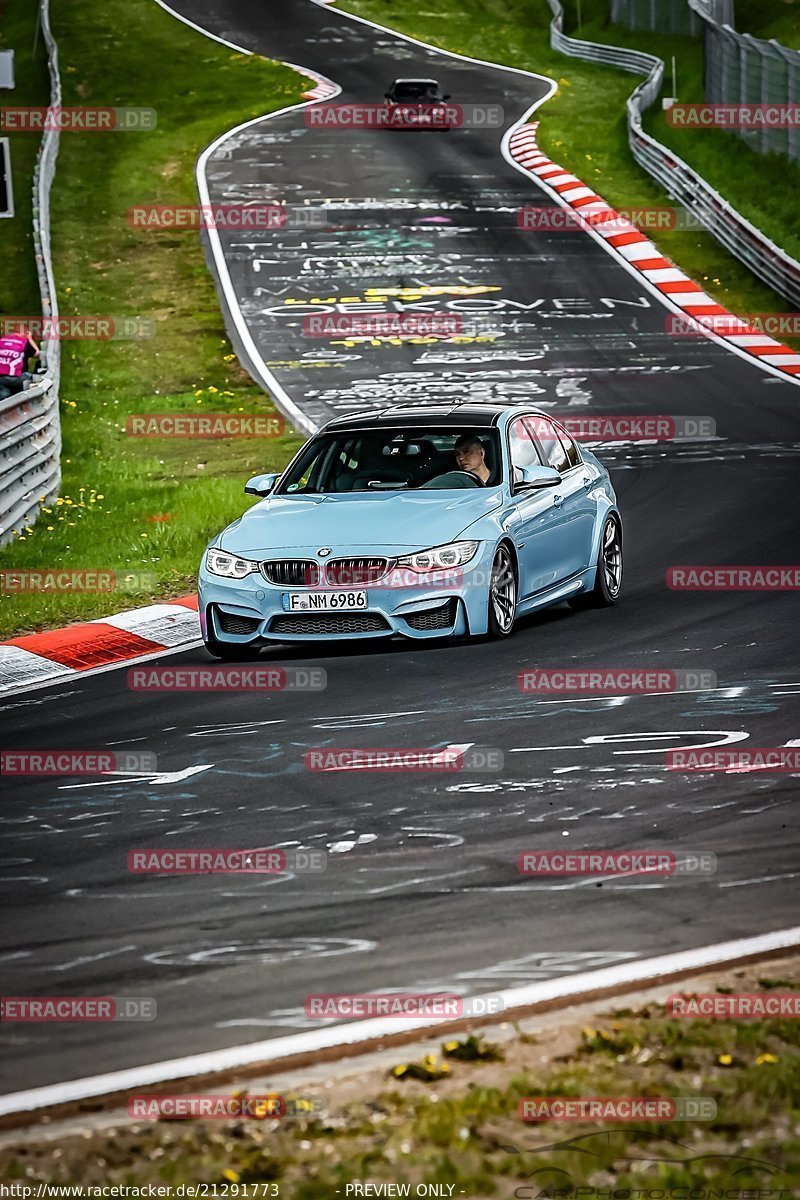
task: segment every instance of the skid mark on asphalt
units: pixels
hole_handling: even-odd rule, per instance
[[[266,938],[248,942],[235,940],[223,945],[203,944],[193,951],[184,946],[178,948],[161,950],[144,956],[145,961],[157,966],[213,967],[246,966],[281,963],[373,951],[377,943],[366,939],[320,938],[307,937],[303,938]]]
[[[482,993],[494,987],[498,990],[511,986],[553,979],[635,959],[642,956],[636,951],[596,950],[556,952],[541,951],[441,977],[416,979],[402,986],[377,984],[369,990],[373,993],[396,995],[405,993],[444,994],[464,997]],[[302,1029],[342,1024],[338,1018],[309,1018],[302,1007],[282,1007],[270,1011],[263,1016],[235,1018],[216,1022],[216,1028],[245,1027],[286,1027]]]

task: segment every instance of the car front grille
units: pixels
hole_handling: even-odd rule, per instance
[[[268,560],[261,563],[261,569],[262,573],[269,583],[279,586],[300,587],[314,587],[320,584],[320,565],[313,560]]]
[[[274,618],[269,631],[276,634],[326,634],[365,633],[381,631],[391,628],[385,618],[379,614],[371,613],[318,613],[314,614],[289,614]]]
[[[325,567],[326,582],[331,585],[338,586],[361,585],[375,582],[387,573],[389,566],[389,560],[385,558],[342,558],[329,561]]]
[[[422,631],[450,628],[455,622],[457,600],[451,599],[445,604],[437,608],[407,615],[403,618],[412,628]]]
[[[260,619],[229,613],[217,608],[217,614],[221,630],[225,633],[238,635],[251,634],[257,631],[261,623]]]

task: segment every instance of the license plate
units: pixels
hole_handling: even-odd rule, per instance
[[[367,592],[363,591],[333,591],[318,593],[311,592],[289,593],[284,596],[284,606],[290,611],[347,611],[367,609]]]

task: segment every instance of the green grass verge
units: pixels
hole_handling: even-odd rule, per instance
[[[6,135],[9,139],[15,217],[0,219],[0,261],[3,265],[0,275],[0,314],[20,315],[39,314],[41,308],[32,237],[32,178],[40,139],[32,135],[12,132]],[[36,5],[29,0],[0,0],[0,49],[15,51],[15,89],[0,93],[2,107],[39,106],[49,104],[50,89],[44,40],[39,34],[35,57],[33,52],[36,24]]]
[[[791,48],[800,48],[800,0],[735,0],[735,27],[738,32],[749,33],[758,38],[773,39]]]
[[[49,593],[24,595],[0,593],[0,637],[101,615],[193,589],[201,549],[210,536],[248,506],[241,487],[248,474],[282,467],[302,440],[292,433],[277,439],[178,440],[130,438],[124,431],[127,415],[144,412],[275,413],[269,397],[238,367],[225,334],[216,294],[197,233],[132,229],[127,223],[127,209],[138,202],[197,204],[193,166],[199,153],[219,134],[245,120],[297,101],[306,85],[296,72],[260,58],[237,54],[181,24],[149,0],[56,1],[51,16],[59,47],[65,105],[130,105],[156,108],[158,125],[151,133],[63,133],[52,200],[55,271],[62,314],[132,316],[155,320],[156,336],[134,340],[64,342],[61,397],[64,445],[62,496],[29,532],[1,551],[4,569],[70,568],[153,573],[153,585],[134,595]],[[20,29],[18,46],[26,46],[28,34]]]
[[[421,12],[415,0],[347,0],[338,6],[450,50],[535,71],[553,77],[559,84],[557,93],[538,110],[540,143],[544,151],[592,186],[615,207],[628,209],[672,206],[670,198],[632,159],[628,145],[624,103],[637,81],[631,74],[567,57],[552,50],[549,44],[550,9],[544,0],[435,0]],[[723,156],[725,180],[711,178],[744,215],[758,225],[764,213],[766,231],[789,250],[800,249],[800,231],[791,227],[786,214],[795,212],[799,172],[787,163],[755,155],[735,136],[713,133],[698,136],[715,139],[713,145]],[[662,251],[734,313],[785,312],[789,304],[759,280],[705,232],[666,230],[649,234]],[[697,56],[699,51],[690,39],[628,33],[616,26],[603,25],[604,0],[582,0],[581,37],[634,46],[664,55],[674,45]],[[676,150],[688,158],[686,140],[694,135],[675,130]],[[566,29],[574,29],[575,0],[567,0]],[[750,167],[762,182],[750,190]],[[679,84],[690,68],[679,59]],[[682,99],[690,94],[680,85]],[[777,199],[771,196],[774,182]]]
[[[320,1115],[264,1125],[257,1120],[141,1122],[0,1150],[0,1176],[5,1182],[168,1184],[276,1184],[275,1189],[248,1194],[284,1196],[297,1200],[344,1197],[351,1182],[411,1184],[452,1184],[454,1197],[515,1196],[523,1200],[576,1196],[583,1200],[603,1200],[609,1195],[670,1196],[652,1189],[703,1187],[699,1197],[788,1197],[800,1171],[800,1022],[792,1018],[751,1021],[671,1019],[654,1003],[637,1011],[619,1010],[586,1030],[534,1036],[520,1031],[497,1047],[472,1039],[447,1043],[411,1070],[401,1061],[389,1074],[362,1075],[302,1091],[299,1099],[323,1104]],[[531,1097],[708,1097],[716,1101],[717,1115],[711,1120],[522,1122],[517,1113],[520,1098]],[[764,968],[751,968],[747,984],[736,978],[736,991],[796,990],[799,983],[759,977]],[[252,1086],[253,1097],[274,1089]]]

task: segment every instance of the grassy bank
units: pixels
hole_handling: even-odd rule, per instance
[[[545,151],[619,208],[645,208],[673,205],[667,194],[632,160],[628,144],[624,104],[637,79],[628,73],[566,57],[550,49],[549,42],[550,9],[544,0],[436,0],[436,5],[421,12],[415,0],[347,0],[339,6],[447,49],[539,72],[557,79],[559,90],[539,111],[539,142]],[[715,147],[729,146],[724,152],[725,194],[757,225],[764,216],[764,226],[777,242],[800,252],[800,230],[792,229],[788,214],[794,213],[800,173],[782,160],[777,162],[754,155],[734,136],[712,133]],[[787,302],[761,283],[706,232],[666,230],[651,235],[661,250],[734,312],[786,312]],[[607,7],[603,0],[582,0],[581,36],[668,54],[676,44],[690,59],[696,76],[700,43],[648,34],[631,34],[603,22]],[[679,61],[680,99],[689,98],[689,59]],[[567,0],[565,29],[575,32],[575,0]],[[688,156],[684,140],[694,135],[674,130],[680,154]],[[762,182],[751,188],[750,167]]]
[[[737,31],[749,33],[756,37],[776,40],[791,48],[800,48],[800,0],[735,0],[735,27]]]
[[[800,1023],[795,1019],[739,1020],[673,1019],[657,1004],[599,1012],[582,1028],[546,1019],[537,1033],[507,1026],[496,1043],[464,1035],[433,1047],[431,1056],[409,1064],[399,1054],[392,1069],[349,1065],[349,1075],[331,1068],[331,1079],[296,1090],[294,1098],[322,1109],[314,1119],[122,1122],[0,1150],[0,1179],[32,1183],[275,1184],[273,1192],[248,1193],[316,1200],[346,1196],[346,1184],[453,1185],[452,1196],[604,1199],[637,1195],[637,1189],[701,1187],[695,1198],[788,1197],[800,1170]],[[524,1097],[708,1097],[716,1103],[716,1117],[659,1121],[521,1121],[518,1102]],[[799,981],[796,959],[770,968],[754,966],[702,981],[702,992],[796,991]],[[251,1096],[275,1090],[261,1081],[250,1088]],[[683,1194],[638,1190],[639,1198]]]
[[[8,133],[10,150],[15,217],[0,219],[0,314],[23,315],[40,313],[40,300],[32,240],[32,180],[39,142],[33,134]],[[2,106],[35,106],[48,104],[50,91],[44,40],[39,35],[35,55],[36,6],[28,0],[0,0],[0,50],[14,49],[15,55],[15,89],[0,92]]]
[[[63,343],[62,415],[64,440],[62,497],[29,531],[1,552],[4,569],[64,568],[153,573],[153,586],[137,593],[0,595],[0,637],[97,616],[155,598],[181,594],[193,587],[200,550],[211,535],[246,507],[241,485],[248,474],[282,466],[300,441],[293,433],[279,438],[210,440],[130,438],[125,432],[126,417],[141,412],[275,413],[270,400],[238,367],[225,334],[216,294],[196,232],[133,229],[128,224],[128,208],[140,203],[197,204],[193,166],[200,151],[219,134],[241,122],[298,100],[306,84],[296,72],[259,58],[237,54],[181,24],[149,0],[110,0],[99,7],[90,0],[55,0],[52,13],[53,31],[59,45],[65,105],[139,106],[157,109],[157,128],[151,132],[63,133],[53,197],[54,262],[62,314],[143,318],[154,323],[155,336],[131,340],[73,341]]]

